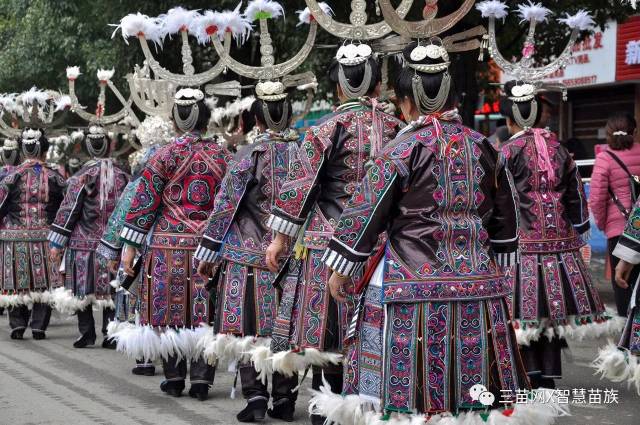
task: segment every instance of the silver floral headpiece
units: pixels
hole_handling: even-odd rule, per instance
[[[367,44],[362,43],[358,44],[350,43],[341,46],[336,53],[336,60],[342,65],[349,66],[353,66],[361,64],[367,61],[373,54],[372,48]]]
[[[188,106],[193,105],[200,101],[204,99],[204,93],[200,89],[188,88],[182,88],[175,93],[174,97],[174,101],[177,105],[184,106]]]
[[[287,95],[285,91],[285,87],[283,83],[278,81],[262,81],[257,83],[255,89],[256,95],[259,99],[267,101],[277,101],[285,99]]]

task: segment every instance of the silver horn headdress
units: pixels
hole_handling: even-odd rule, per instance
[[[547,65],[537,66],[534,60],[534,56],[536,52],[535,33],[537,25],[548,21],[551,11],[540,4],[531,2],[525,5],[519,5],[518,14],[523,23],[529,21],[529,29],[522,50],[522,57],[519,61],[511,62],[504,58],[498,49],[495,25],[496,19],[502,19],[508,17],[508,6],[503,2],[496,0],[480,2],[476,7],[481,13],[483,18],[489,18],[489,53],[496,63],[510,79],[515,79],[516,85],[505,95],[513,102],[512,111],[518,125],[524,128],[531,128],[535,123],[538,110],[536,95],[540,90],[561,91],[565,101],[567,96],[566,87],[560,84],[548,84],[543,81],[544,78],[567,65],[571,56],[573,47],[580,32],[592,28],[595,24],[588,12],[580,9],[575,15],[567,15],[557,21],[568,26],[572,31],[567,45],[561,54]],[[522,117],[518,104],[531,102],[531,112],[528,117]]]
[[[366,0],[355,0],[351,1],[351,12],[349,16],[350,24],[347,24],[335,21],[323,5],[315,0],[305,0],[306,3],[311,13],[320,26],[332,35],[342,39],[371,40],[378,39],[391,33],[392,28],[386,19],[380,22],[372,24],[367,24],[368,18],[366,11]],[[404,18],[412,7],[413,0],[402,0],[399,6],[394,11],[399,17]]]
[[[41,90],[33,87],[29,90],[19,94],[11,94],[0,96],[0,133],[10,138],[21,138],[22,130],[18,127],[27,128],[49,128],[48,135],[52,136],[66,133],[66,129],[58,128],[61,124],[63,119],[62,114],[70,108],[71,100],[69,96],[50,90]],[[5,122],[5,118],[9,119],[10,123]]]
[[[194,72],[192,48],[189,43],[189,36],[195,37],[200,43],[208,43],[214,34],[209,27],[202,25],[208,18],[207,12],[203,15],[195,11],[191,11],[177,6],[159,17],[151,17],[138,13],[125,16],[115,30],[120,29],[126,42],[129,37],[137,37],[146,60],[142,67],[136,66],[133,74],[127,76],[133,102],[146,114],[152,116],[160,116],[167,119],[171,116],[175,91],[178,86],[194,87],[205,86],[205,91],[210,95],[240,96],[240,85],[236,80],[213,84],[211,82],[222,74],[227,65],[220,59],[209,69],[199,73]],[[183,66],[182,73],[175,73],[161,66],[153,55],[148,42],[153,42],[157,48],[161,48],[165,38],[176,34],[180,37],[182,44],[180,52]],[[232,36],[239,42],[244,42],[251,30],[251,25],[245,20],[241,19],[228,23],[229,36],[220,48],[221,53],[229,54]]]
[[[96,74],[98,81],[99,91],[97,105],[94,113],[87,112],[85,107],[80,104],[75,92],[75,83],[81,73],[79,67],[75,66],[71,66],[66,68],[66,73],[68,82],[69,94],[71,101],[71,111],[87,122],[97,123],[103,125],[108,125],[116,123],[126,117],[130,117],[134,124],[139,124],[138,120],[131,108],[132,103],[131,99],[126,100],[114,84],[112,78],[114,74],[114,70],[99,69]],[[123,107],[118,112],[109,115],[105,115],[106,109],[106,90],[107,86],[111,90]]]
[[[523,47],[521,60],[516,62],[508,61],[500,52],[497,42],[496,29],[496,19],[501,19],[508,16],[508,6],[500,1],[492,0],[478,3],[476,7],[481,13],[483,18],[489,18],[489,53],[499,67],[508,75],[515,79],[530,82],[538,81],[566,66],[572,53],[572,49],[581,31],[592,28],[595,23],[587,11],[581,10],[574,15],[567,15],[557,21],[568,26],[572,31],[567,45],[561,54],[547,65],[541,66],[535,66],[534,55],[536,51],[535,38],[536,25],[547,21],[551,11],[540,4],[530,2],[526,5],[519,5],[518,13],[523,22],[529,21],[529,30]]]

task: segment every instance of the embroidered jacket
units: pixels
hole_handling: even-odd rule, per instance
[[[110,158],[102,158],[89,161],[73,176],[69,179],[64,199],[58,211],[54,222],[51,227],[48,238],[51,243],[62,248],[68,245],[70,249],[94,251],[106,227],[108,219],[129,180],[129,175]]]
[[[0,235],[0,240],[42,241],[46,241],[48,230],[63,199],[65,184],[63,177],[54,169],[39,160],[31,159],[19,165],[0,182],[0,218],[2,218],[2,225]]]
[[[0,167],[0,180],[7,176],[11,173],[16,169],[16,166],[10,165],[7,165]]]
[[[245,154],[227,173],[215,200],[215,206],[195,257],[200,260],[213,262],[217,257],[238,263],[266,269],[265,252],[272,239],[272,232],[266,225],[272,206],[289,171],[289,162],[298,146],[296,132],[281,135],[270,132],[259,137]]]
[[[546,130],[534,129],[515,135],[502,149],[508,167],[512,174],[519,198],[521,223],[520,232],[520,251],[530,253],[560,252],[578,249],[585,244],[580,235],[590,229],[588,205],[580,175],[576,165],[567,149],[559,143],[555,134]],[[542,166],[536,147],[534,131],[543,138],[546,143],[549,161],[555,175],[550,180],[546,172],[542,171]]]
[[[507,295],[511,291],[498,264],[505,266],[514,261],[517,248],[517,208],[509,172],[500,164],[499,155],[483,136],[462,125],[457,114],[450,112],[443,115],[440,121],[423,117],[404,130],[375,162],[346,206],[323,258],[330,268],[344,275],[355,275],[372,253],[380,233],[386,231],[388,235],[383,282],[384,302],[408,302],[489,298]]]
[[[379,111],[374,114],[369,105],[358,102],[352,102],[341,105],[337,112],[329,116],[320,124],[308,130],[295,158],[293,159],[288,180],[283,185],[268,223],[271,228],[286,235],[295,236],[306,221],[303,244],[308,248],[317,249],[324,249],[333,233],[334,227],[346,203],[354,192],[359,181],[364,177],[367,165],[372,157],[394,138],[403,123],[394,117]],[[376,134],[374,141],[381,146],[372,146],[371,134]]]
[[[120,256],[120,254],[123,244],[120,238],[120,234],[124,226],[124,222],[133,200],[140,178],[137,178],[127,184],[119,200],[108,221],[107,226],[97,248],[97,253],[108,260],[117,260]]]
[[[195,249],[197,245],[195,237],[203,232],[214,203],[214,197],[217,192],[231,157],[227,150],[221,147],[213,139],[204,139],[197,133],[188,133],[177,138],[171,143],[159,149],[149,160],[143,172],[120,236],[126,243],[140,247],[144,241],[147,234],[155,223],[153,243],[171,248],[181,247]]]

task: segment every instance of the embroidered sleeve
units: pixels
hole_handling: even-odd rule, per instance
[[[87,191],[83,176],[79,176],[70,178],[63,200],[57,213],[54,221],[50,229],[48,240],[54,245],[62,248],[65,247],[74,228],[81,214]]]
[[[124,222],[131,205],[137,186],[138,181],[136,180],[127,185],[109,219],[104,233],[97,248],[96,252],[103,257],[109,260],[115,260],[119,258],[120,252],[122,247],[122,243],[120,239],[120,234],[124,226]]]
[[[493,251],[496,255],[496,261],[503,269],[516,263],[517,259],[519,215],[519,206],[517,193],[511,173],[508,169],[503,157],[498,162],[496,168],[494,208],[490,219],[487,225],[487,232],[489,233],[490,241]]]
[[[384,231],[395,200],[401,191],[401,177],[395,162],[380,156],[369,169],[366,175],[348,202],[338,223],[333,237],[323,257],[323,261],[333,270],[338,273],[349,276],[357,274],[370,256],[378,240],[378,235]]]
[[[162,155],[157,155],[151,158],[142,174],[130,207],[125,219],[120,236],[123,242],[133,246],[140,247],[143,243],[147,234],[151,229],[155,221],[158,210],[162,202],[162,196],[167,180],[165,166],[167,159]]]
[[[279,195],[276,199],[273,211],[268,220],[267,225],[274,230],[289,236],[295,236],[299,231],[314,203],[319,191],[318,178],[325,166],[328,152],[332,141],[315,133],[321,131],[317,128],[313,128],[307,132],[304,140],[296,152],[290,163],[288,179],[282,186]]]
[[[565,177],[566,189],[563,199],[566,214],[576,231],[581,234],[585,233],[590,229],[590,225],[588,205],[581,177],[578,168],[576,164],[567,152],[567,159],[565,169],[568,170]]]
[[[209,218],[208,224],[204,232],[202,240],[194,255],[196,259],[207,262],[213,262],[232,223],[248,187],[254,179],[257,155],[246,155],[237,163],[233,164],[222,181],[221,186],[216,196],[214,204],[214,208]]]
[[[634,206],[627,222],[623,233],[620,237],[618,242],[613,252],[613,255],[631,264],[640,264],[640,199]]]
[[[61,204],[64,199],[67,183],[57,170],[53,169],[49,169],[47,170],[49,182],[49,187],[48,202],[46,208],[48,223],[53,223]]]

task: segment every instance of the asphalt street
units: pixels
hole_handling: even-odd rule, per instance
[[[157,368],[156,377],[133,376],[130,372],[134,362],[115,352],[101,348],[73,349],[72,344],[77,335],[75,318],[53,318],[45,341],[34,341],[28,331],[24,341],[13,341],[9,338],[7,314],[0,318],[0,425],[54,424],[67,425],[101,424],[128,425],[195,424],[199,425],[236,423],[235,414],[245,406],[238,387],[238,398],[232,400],[229,395],[235,374],[222,370],[218,373],[208,401],[201,402],[188,397],[175,398],[164,395],[159,389],[162,368]],[[614,389],[618,391],[618,404],[599,404],[571,405],[572,416],[559,419],[557,423],[561,425],[613,424],[618,425],[637,425],[640,421],[640,395],[623,385],[599,380],[589,367],[599,345],[604,345],[605,340],[571,344],[571,354],[564,357],[564,379],[558,383],[561,389],[602,389]],[[309,393],[310,379],[306,380],[300,391],[296,423],[310,423],[306,412]],[[612,299],[611,289],[605,284],[601,284],[602,294],[610,304]]]

